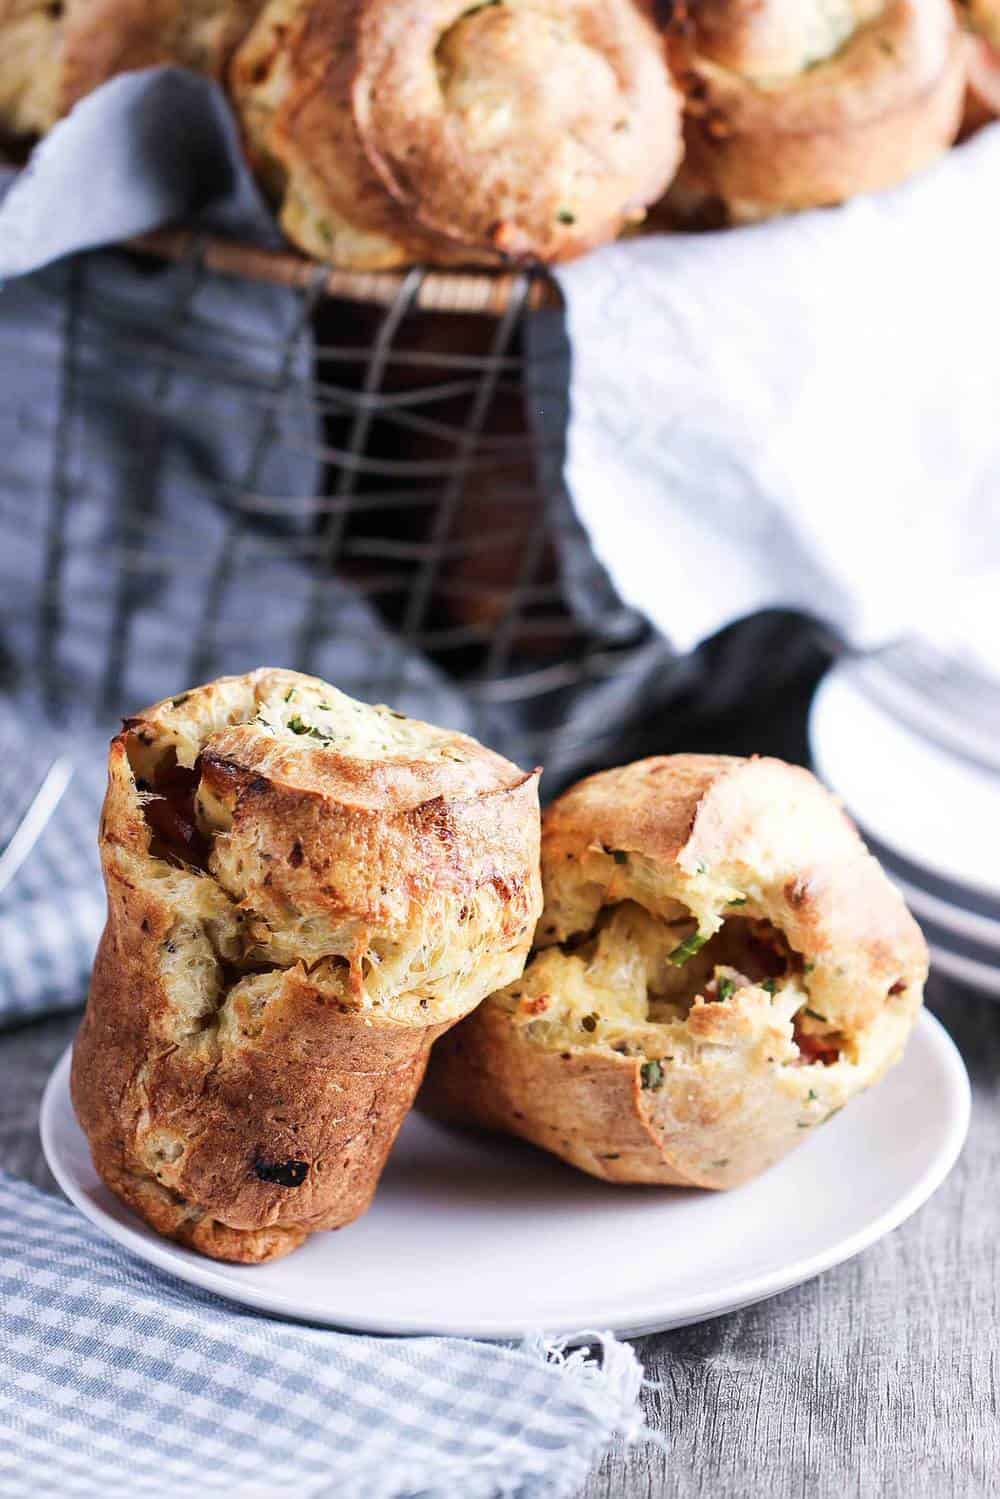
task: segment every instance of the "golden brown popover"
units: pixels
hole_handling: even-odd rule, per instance
[[[685,76],[688,97],[685,160],[670,195],[671,209],[685,217],[709,216],[735,223],[751,222],[790,211],[837,204],[853,196],[894,185],[929,164],[955,140],[961,118],[967,62],[951,0],[691,0]]]
[[[245,34],[264,0],[55,0],[0,0],[0,132],[11,138],[42,135],[81,98],[115,75],[136,69],[170,62],[221,79],[234,48]]]
[[[129,719],[110,747],[109,786],[99,834],[109,910],[71,1070],[73,1102],[102,1180],[158,1231],[219,1259],[250,1262],[271,1259],[296,1247],[313,1230],[343,1226],[366,1209],[393,1140],[420,1084],[431,1042],[491,991],[520,974],[540,907],[537,781],[472,739],[351,700],[322,681],[286,671],[264,670],[195,688]]]
[[[773,759],[678,755],[646,760],[585,779],[557,800],[543,818],[542,857],[545,904],[532,957],[522,977],[492,997],[435,1046],[422,1098],[438,1117],[516,1134],[607,1180],[723,1188],[742,1183],[776,1162],[898,1059],[921,1005],[928,956],[919,928],[838,805],[808,772]]]
[[[505,257],[548,262],[568,259],[613,237],[665,191],[681,156],[681,104],[660,36],[631,0],[502,0],[474,6],[462,0],[271,0],[233,62],[230,86],[250,152],[279,204],[282,225],[295,244],[316,257],[355,269],[377,269],[423,260],[441,263],[494,262]]]

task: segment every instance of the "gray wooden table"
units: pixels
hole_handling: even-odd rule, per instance
[[[650,1446],[611,1452],[586,1487],[584,1499],[675,1499],[871,1499],[947,1499],[1000,1494],[1000,1336],[1000,1129],[1000,1004],[932,983],[929,1000],[963,1051],[975,1089],[972,1128],[965,1154],[940,1192],[901,1229],[851,1262],[764,1304],[691,1328],[637,1342],[652,1388],[646,1395],[647,1420],[670,1444],[666,1454]],[[76,1017],[43,1022],[0,1037],[0,1166],[54,1191],[37,1143],[37,1108],[45,1078],[76,1026]]]

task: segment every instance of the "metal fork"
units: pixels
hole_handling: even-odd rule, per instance
[[[37,756],[29,738],[17,728],[9,714],[0,713],[0,895],[12,881],[52,817],[73,775],[73,763],[66,755],[44,760],[39,768]]]

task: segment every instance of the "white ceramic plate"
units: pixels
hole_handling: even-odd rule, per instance
[[[867,833],[913,865],[1000,902],[1000,886],[994,838],[983,834],[1000,826],[1000,778],[917,735],[862,689],[859,665],[849,661],[838,666],[822,681],[813,701],[809,725],[810,751],[818,775],[842,800]]]
[[[398,1140],[369,1213],[338,1233],[319,1233],[289,1258],[261,1267],[226,1266],[203,1258],[153,1235],[100,1184],[70,1106],[67,1054],[49,1080],[42,1108],[42,1139],[49,1164],[66,1194],[98,1228],[143,1259],[180,1278],[239,1302],[297,1319],[378,1333],[439,1333],[508,1339],[539,1328],[553,1334],[605,1328],[633,1335],[688,1324],[770,1297],[858,1253],[905,1220],[941,1184],[961,1149],[969,1119],[969,1084],[962,1060],[940,1023],[924,1014],[901,1063],[882,1084],[821,1128],[791,1156],[756,1182],[728,1193],[616,1187],[598,1182],[523,1144],[455,1133],[411,1114]]]

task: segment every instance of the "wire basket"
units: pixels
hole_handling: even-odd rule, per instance
[[[555,777],[607,757],[655,679],[661,689],[674,656],[641,616],[623,606],[577,524],[563,483],[569,360],[558,291],[543,272],[344,274],[305,260],[181,233],[161,233],[117,252],[79,257],[6,289],[0,301],[0,357],[17,361],[24,403],[17,440],[0,455],[0,519],[6,540],[0,578],[8,607],[2,638],[8,676],[56,718],[86,714],[105,724],[162,692],[265,661],[331,676],[346,692],[460,725],[524,764],[546,761]]]
[[[558,291],[543,272],[349,275],[302,259],[169,232],[120,250],[78,256],[4,288],[0,298],[0,374],[10,395],[0,417],[0,685],[55,722],[112,726],[116,717],[200,680],[266,663],[314,671],[354,695],[470,731],[522,764],[545,763],[548,793],[582,771],[670,745],[696,687],[710,712],[738,700],[763,662],[788,658],[786,621],[765,622],[710,658],[678,658],[641,614],[623,605],[577,522],[563,482],[570,358]]]

